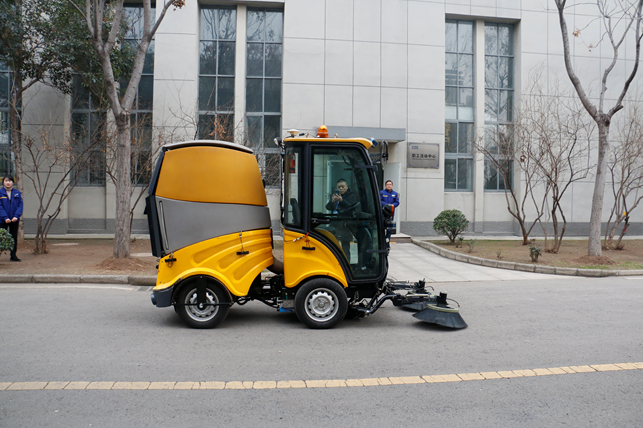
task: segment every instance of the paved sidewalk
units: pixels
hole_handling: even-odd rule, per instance
[[[398,280],[416,281],[424,278],[428,283],[484,281],[543,279],[564,278],[565,276],[519,271],[488,267],[461,262],[443,257],[412,243],[393,243],[389,257],[389,277]]]

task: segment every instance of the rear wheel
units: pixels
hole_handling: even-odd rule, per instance
[[[324,278],[318,278],[305,283],[297,292],[295,296],[295,311],[301,322],[310,328],[319,329],[325,329],[334,327],[345,317],[348,306],[347,297],[343,287],[336,282],[332,280]]]
[[[199,279],[184,286],[179,292],[175,305],[175,309],[179,316],[189,327],[201,329],[214,328],[224,320],[229,310],[231,301],[230,295],[224,287],[220,284],[211,280]],[[198,303],[199,286],[203,288],[204,302]]]

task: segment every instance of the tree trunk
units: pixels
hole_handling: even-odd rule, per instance
[[[129,166],[131,162],[131,137],[130,116],[129,112],[124,112],[116,118],[117,131],[116,170],[116,204],[114,249],[113,256],[116,258],[128,258],[130,255],[130,223],[131,174]]]
[[[11,105],[9,110],[11,133],[11,140],[15,166],[14,181],[16,187],[22,194],[23,190],[22,177],[23,179],[22,166],[21,123],[21,119],[19,111],[20,106],[17,104],[21,102],[22,86],[21,75],[18,73],[14,73],[14,85],[15,89],[11,98]],[[24,221],[21,219],[18,230],[18,245],[24,245]]]
[[[602,256],[601,241],[601,222],[604,192],[607,170],[607,161],[609,149],[609,125],[601,121],[598,125],[599,132],[598,159],[590,220],[588,246],[588,255],[593,256]]]

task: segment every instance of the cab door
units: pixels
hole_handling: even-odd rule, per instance
[[[284,264],[286,285],[293,284],[288,272],[297,271],[294,276],[300,279],[306,273],[301,271],[302,261],[306,261],[306,270],[319,272],[319,265],[344,285],[374,283],[386,278],[386,257],[381,212],[374,170],[366,151],[360,144],[324,141],[305,144],[286,145],[284,177]],[[292,245],[294,239],[300,238],[300,245]]]

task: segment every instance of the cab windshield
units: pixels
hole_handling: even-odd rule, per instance
[[[311,199],[312,203],[311,228],[331,242],[348,263],[355,278],[368,278],[380,273],[379,233],[377,219],[377,211],[380,205],[379,200],[375,199],[373,178],[367,167],[368,163],[362,151],[356,148],[325,148],[313,147],[312,152],[313,178]]]

